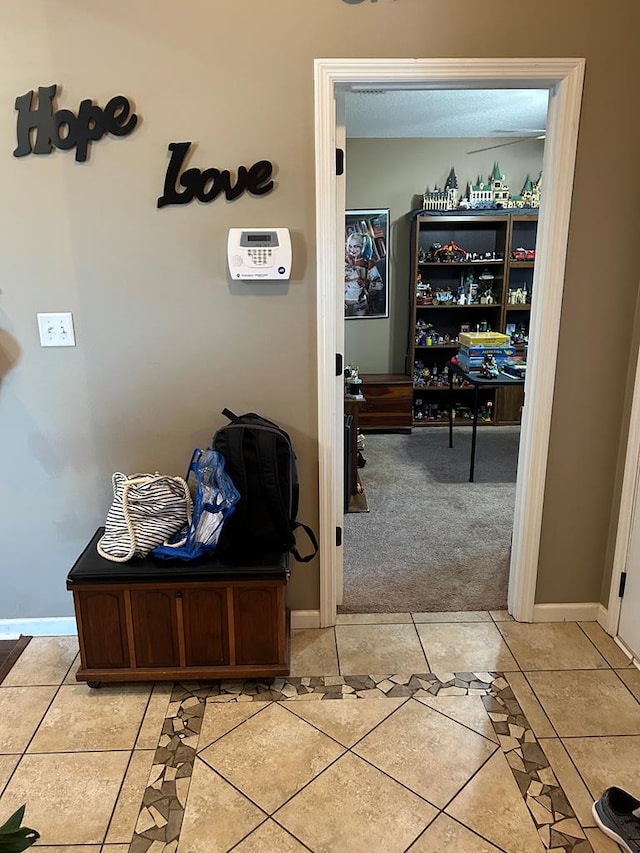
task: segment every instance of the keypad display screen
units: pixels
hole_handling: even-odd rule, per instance
[[[271,248],[280,246],[279,245],[278,237],[276,232],[242,232],[240,240],[240,246],[245,247],[250,246],[269,247]]]

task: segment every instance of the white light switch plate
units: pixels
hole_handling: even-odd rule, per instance
[[[75,339],[72,314],[71,312],[63,312],[61,313],[38,313],[37,317],[41,346],[46,347],[75,346]]]

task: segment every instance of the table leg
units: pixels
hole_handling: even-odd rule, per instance
[[[474,411],[473,415],[472,438],[471,453],[469,482],[474,482],[474,477],[475,456],[476,446],[477,423],[478,415],[478,386],[474,385]]]

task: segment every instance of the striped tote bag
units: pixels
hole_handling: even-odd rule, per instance
[[[107,515],[104,534],[97,543],[97,551],[102,557],[115,562],[124,562],[134,557],[144,557],[178,531],[190,524],[192,512],[192,498],[186,482],[183,478],[157,474],[135,474],[128,476],[116,471],[112,476],[113,500]]]

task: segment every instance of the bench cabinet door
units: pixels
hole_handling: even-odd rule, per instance
[[[90,590],[74,590],[74,600],[79,626],[83,668],[93,669],[108,668],[127,668],[131,665],[127,638],[124,594],[123,590]]]
[[[177,619],[177,608],[176,601],[181,592],[173,588],[132,589],[130,594],[136,666],[140,668],[145,667],[176,667],[180,665]]]
[[[282,586],[275,585],[237,587],[233,589],[236,665],[256,665],[282,663],[284,658],[284,591]]]
[[[227,605],[227,589],[223,587],[184,589],[182,593],[182,608],[184,632],[186,666],[204,666],[227,665],[229,661],[229,635]]]

